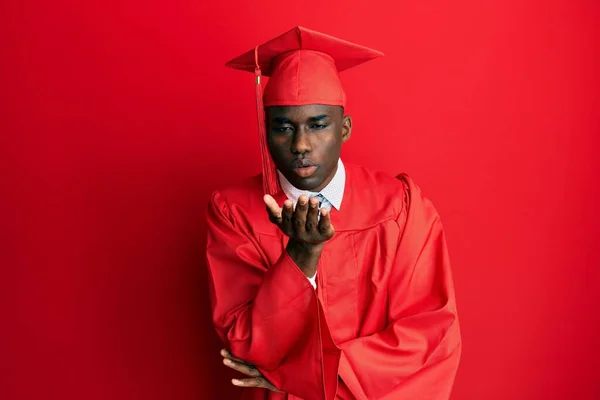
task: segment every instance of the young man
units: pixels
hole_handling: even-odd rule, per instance
[[[245,387],[245,399],[375,399],[440,400],[449,398],[459,360],[461,345],[451,273],[442,225],[435,209],[406,174],[392,177],[340,161],[341,145],[351,137],[352,119],[344,114],[345,98],[337,73],[381,55],[376,51],[300,27],[296,28],[227,63],[230,67],[255,72],[258,117],[264,173],[238,185],[215,193],[209,206],[207,255],[214,323],[228,350],[221,351],[226,365],[250,377],[233,383]],[[270,76],[263,98],[260,74]]]

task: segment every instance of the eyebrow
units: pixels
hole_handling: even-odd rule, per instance
[[[274,117],[272,121],[279,124],[290,124],[293,122],[287,118],[283,117]]]
[[[291,124],[293,123],[290,119],[283,117],[274,117],[272,121],[278,124]],[[320,115],[308,118],[308,122],[318,122],[330,116],[327,114],[322,114]]]
[[[314,117],[311,117],[307,120],[310,122],[317,122],[326,118],[330,116],[327,114],[322,114]]]

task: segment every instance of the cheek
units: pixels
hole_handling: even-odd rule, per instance
[[[269,137],[267,141],[269,149],[272,151],[281,152],[282,149],[285,148],[286,143],[286,139],[278,136],[276,137]]]
[[[326,155],[334,153],[341,145],[341,140],[336,135],[332,134],[327,137],[322,139],[320,146],[324,151]]]
[[[285,141],[281,143],[281,140],[275,140],[270,142],[268,148],[269,146],[269,151],[274,161],[279,165],[282,163],[285,163],[285,161],[289,156],[290,152],[289,151],[289,145]]]

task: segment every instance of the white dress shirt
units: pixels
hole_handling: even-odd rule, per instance
[[[319,195],[323,197],[321,207],[326,207],[329,211],[333,207],[339,211],[341,207],[344,191],[346,179],[345,169],[341,159],[338,159],[338,166],[335,174],[331,181],[319,192],[312,192],[296,188],[288,181],[282,173],[278,171],[279,179],[282,188],[288,199],[292,201],[295,207],[299,197],[302,195],[306,195],[310,198]],[[309,280],[314,288],[316,288],[316,274],[312,277],[308,277]]]

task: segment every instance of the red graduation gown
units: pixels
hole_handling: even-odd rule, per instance
[[[250,179],[237,186],[214,193],[209,206],[207,255],[214,325],[219,335],[233,355],[256,365],[266,378],[287,395],[258,389],[245,389],[245,399],[375,399],[440,400],[449,398],[461,352],[461,342],[451,272],[443,229],[437,211],[405,174],[394,178],[353,165],[346,165],[347,180],[341,210],[332,210],[330,215],[337,234],[325,245],[318,267],[316,291],[285,251],[287,239],[268,219],[263,201],[261,176]],[[280,204],[286,199],[282,191],[276,198]]]

